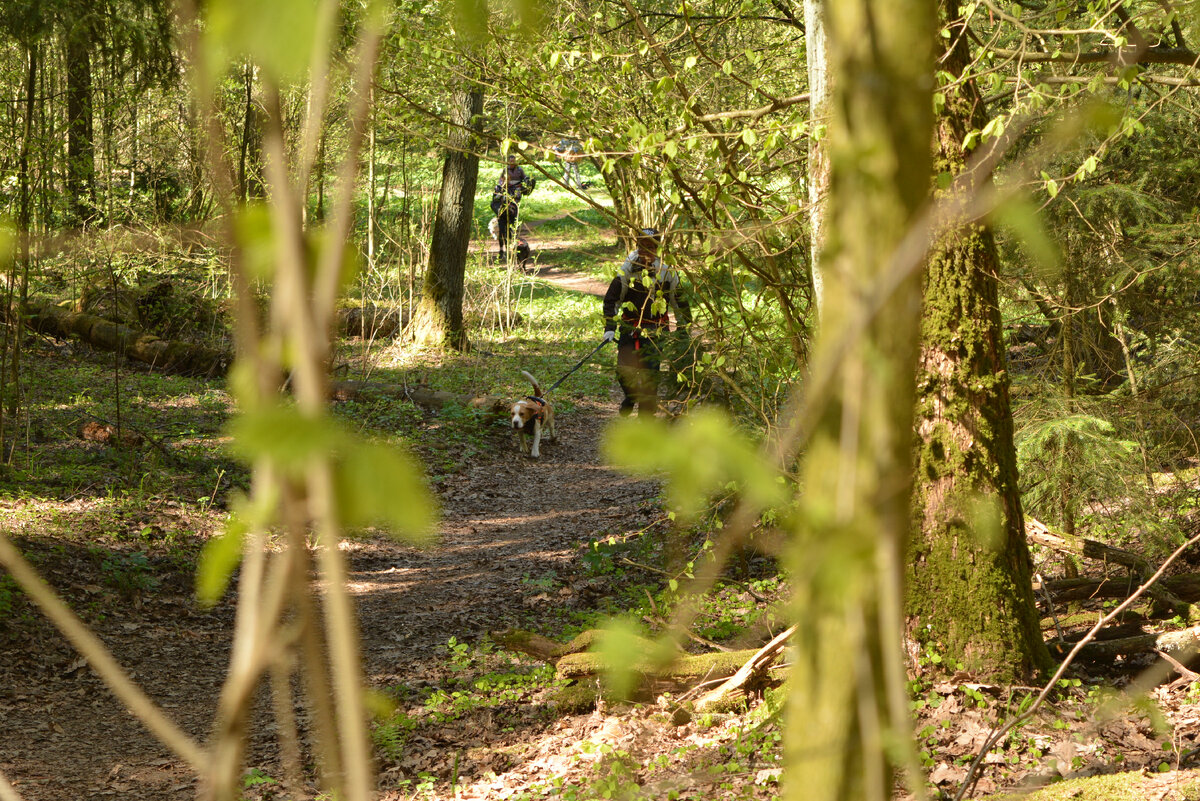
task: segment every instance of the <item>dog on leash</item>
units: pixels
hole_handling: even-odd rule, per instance
[[[530,260],[532,255],[532,250],[530,245],[526,239],[517,236],[513,245],[515,261],[518,265],[523,266],[527,264]],[[499,242],[500,236],[500,226],[498,218],[494,217],[489,222],[489,234],[492,240]]]
[[[512,429],[517,434],[522,452],[533,458],[540,458],[539,447],[544,432],[548,440],[553,441],[557,439],[552,406],[542,395],[542,389],[537,379],[527,371],[521,370],[522,375],[532,384],[533,394],[513,403],[510,408]]]

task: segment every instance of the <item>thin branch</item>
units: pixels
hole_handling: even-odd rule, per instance
[[[163,743],[201,775],[206,773],[209,760],[205,750],[167,717],[163,711],[133,682],[113,657],[105,645],[74,613],[41,578],[4,533],[0,531],[0,561],[20,587],[72,644],[121,702]]]
[[[0,773],[0,801],[22,801],[21,797],[5,777],[2,771]]]

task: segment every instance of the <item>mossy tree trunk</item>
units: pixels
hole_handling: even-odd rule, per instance
[[[828,64],[833,74],[828,141],[830,180],[820,269],[825,279],[820,328],[806,391],[813,410],[802,422],[812,432],[803,469],[804,502],[791,559],[798,626],[788,703],[786,796],[797,801],[869,801],[891,797],[894,767],[904,758],[903,748],[888,747],[911,740],[901,660],[903,558],[910,521],[914,379],[918,350],[920,283],[914,261],[905,266],[895,257],[927,197],[931,164],[932,102],[930,81],[936,16],[935,0],[858,0],[825,4]]]
[[[1031,586],[1031,570],[1018,489],[1008,376],[997,296],[998,255],[990,229],[968,223],[946,234],[929,260],[925,287],[917,407],[917,463],[913,537],[908,564],[907,612],[909,637],[961,662],[977,677],[998,681],[1027,681],[1050,660],[1041,638]],[[976,84],[968,77],[946,92],[946,102],[937,122],[935,170],[957,176],[966,168],[966,156],[961,147],[967,132],[987,122]],[[942,0],[951,28],[952,48],[941,67],[958,78],[966,71],[970,56],[958,16],[958,0]],[[965,192],[977,189],[982,178],[966,183]]]
[[[473,211],[479,168],[479,158],[474,148],[474,133],[480,132],[483,97],[481,89],[475,88],[456,93],[453,109],[454,126],[450,134],[450,146],[444,164],[442,185],[421,301],[414,316],[413,335],[418,344],[444,345],[457,350],[466,350],[469,346],[463,319],[463,303],[466,261],[472,229]]]

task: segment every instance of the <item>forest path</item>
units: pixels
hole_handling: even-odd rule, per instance
[[[464,469],[442,480],[437,489],[443,514],[438,541],[422,549],[378,537],[345,542],[362,632],[363,663],[369,686],[411,698],[423,688],[442,684],[449,673],[447,641],[478,642],[488,633],[512,626],[538,628],[541,621],[563,621],[570,610],[590,607],[602,589],[585,578],[581,560],[588,542],[599,536],[643,528],[655,515],[656,482],[629,478],[604,467],[599,449],[604,427],[617,415],[615,381],[607,398],[576,400],[569,413],[559,414],[559,442],[544,443],[541,460],[524,458],[501,421],[485,434],[490,444]],[[10,636],[0,636],[0,770],[26,801],[115,798],[150,801],[196,798],[195,774],[147,733],[56,631],[35,615]],[[233,616],[231,598],[209,611],[196,606],[187,573],[171,573],[157,590],[122,601],[96,582],[96,555],[73,541],[33,545],[32,557],[144,689],[182,729],[201,743],[209,737],[228,658]],[[403,764],[387,767],[381,776],[381,799],[407,797],[402,782],[422,772],[460,776],[459,797],[488,797],[495,781],[518,783],[536,771],[531,758],[545,734],[546,719],[530,719],[527,726],[487,725],[474,718],[469,724],[441,726],[436,742],[416,737],[406,745]],[[277,746],[263,727],[250,743],[247,767],[278,778]],[[544,280],[566,285],[577,277],[550,269]],[[260,721],[271,703],[263,690],[255,703]],[[271,784],[247,788],[246,799],[261,798]],[[561,735],[562,749],[574,745],[576,737]],[[507,778],[484,778],[490,771]]]

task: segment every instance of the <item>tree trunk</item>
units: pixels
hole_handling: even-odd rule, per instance
[[[253,100],[253,71],[251,66],[248,62],[244,68],[243,82],[244,86],[244,107],[237,176],[238,186],[238,199],[244,202],[249,199],[248,184],[248,162],[251,145],[252,132],[255,128],[255,112]]]
[[[925,287],[917,408],[918,445],[913,540],[908,561],[907,630],[909,638],[958,660],[983,681],[1028,681],[1035,671],[1048,667],[1051,661],[1040,636],[1018,489],[1007,371],[997,294],[998,253],[990,229],[967,223],[946,235],[929,261]],[[936,172],[957,175],[965,170],[966,156],[961,147],[967,131],[987,122],[976,84],[969,78],[948,91],[936,131]],[[954,45],[941,67],[957,78],[966,70],[969,55],[960,22],[951,26]],[[957,0],[943,0],[950,19],[957,20]],[[974,191],[987,178],[978,178],[962,191]]]
[[[17,219],[19,279],[20,284],[18,304],[23,304],[27,293],[31,254],[30,245],[32,234],[32,189],[30,175],[30,154],[33,142],[33,128],[39,52],[38,44],[31,44],[26,47],[26,91],[22,141],[18,162],[18,206]],[[11,281],[5,294],[7,316],[13,323],[5,328],[5,346],[0,357],[0,455],[4,454],[7,437],[6,415],[14,419],[19,411],[21,398],[20,371],[21,344],[24,337],[24,322],[22,316],[11,314],[17,289]]]
[[[90,61],[90,43],[88,35],[78,24],[68,30],[66,37],[67,48],[66,95],[68,121],[66,186],[73,224],[85,223],[94,215],[94,184],[95,162],[93,133],[92,80]]]
[[[453,112],[455,125],[450,134],[449,149],[444,164],[442,185],[421,301],[414,316],[414,338],[418,343],[464,350],[469,347],[462,311],[467,252],[472,231],[473,210],[479,167],[479,161],[472,132],[480,133],[483,102],[482,90],[476,88],[456,93]]]
[[[815,411],[802,422],[812,432],[803,467],[804,504],[790,557],[797,628],[786,734],[787,798],[797,801],[877,801],[891,796],[895,766],[902,760],[915,765],[915,757],[896,746],[911,739],[901,660],[903,558],[910,521],[913,378],[917,361],[920,285],[917,273],[892,261],[927,197],[930,169],[932,45],[936,20],[934,0],[862,0],[825,4],[829,67],[833,74],[828,143],[831,172],[820,268],[825,279],[821,322],[806,392]]]
[[[829,72],[826,45],[824,0],[804,0],[807,71],[810,91],[810,130],[808,154],[808,180],[810,239],[810,271],[818,322],[822,306],[824,281],[821,270],[820,250],[822,246],[825,221],[825,209],[824,200],[829,188],[830,166],[824,139],[812,134],[827,121],[831,76]]]

